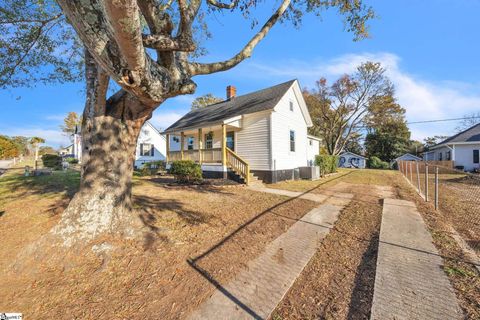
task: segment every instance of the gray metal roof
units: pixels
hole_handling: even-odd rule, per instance
[[[273,109],[278,103],[283,96],[296,80],[292,80],[264,89],[243,95],[235,97],[231,99],[207,106],[207,107],[191,111],[177,121],[165,130],[165,133],[177,131],[181,129],[192,128],[208,124],[215,124],[232,117]]]
[[[446,144],[450,144],[468,142],[480,142],[480,123],[479,123],[455,135],[448,138],[431,148],[433,148]]]

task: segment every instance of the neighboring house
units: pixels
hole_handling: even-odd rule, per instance
[[[423,153],[423,159],[427,161],[454,161],[454,167],[462,168],[466,171],[478,170],[480,167],[479,159],[480,141],[480,124],[477,124],[443,141],[432,147],[427,152]]]
[[[402,161],[422,161],[422,158],[419,157],[411,154],[409,153],[407,153],[400,156],[393,160],[393,162]]]
[[[236,89],[232,86],[227,86],[227,100],[200,109],[191,111],[165,130],[168,139],[167,152],[167,160],[190,159],[200,163],[205,177],[227,177],[233,172],[245,180],[250,179],[250,173],[267,183],[290,179],[299,178],[299,168],[313,165],[315,157],[319,152],[320,139],[307,135],[307,128],[313,125],[299,85],[296,79],[275,86],[240,96],[236,96]]]
[[[137,143],[135,158],[134,167],[138,168],[142,166],[144,163],[149,162],[162,160],[166,160],[166,139],[148,120],[142,128]],[[81,162],[82,154],[81,135],[80,128],[78,125],[73,136],[72,154]]]
[[[339,161],[339,167],[346,168],[357,168],[364,169],[366,166],[366,160],[367,158],[357,154],[351,152],[345,151],[340,154]]]
[[[147,121],[142,128],[137,142],[135,163],[134,166],[139,169],[144,163],[155,161],[162,161],[166,160],[166,137],[159,132],[151,123]]]
[[[73,149],[74,148],[73,144],[72,144],[68,146],[60,149],[59,153],[61,156],[68,155],[72,155],[74,154]]]

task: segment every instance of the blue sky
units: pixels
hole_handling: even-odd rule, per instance
[[[345,73],[352,72],[358,64],[366,60],[382,62],[396,87],[398,100],[407,110],[407,120],[413,121],[460,117],[471,112],[480,111],[480,65],[479,60],[480,0],[404,0],[396,1],[372,0],[367,2],[373,6],[380,17],[370,23],[371,38],[358,42],[352,42],[353,36],[343,31],[343,24],[333,12],[324,15],[322,21],[313,16],[306,16],[301,27],[297,30],[289,24],[276,25],[264,41],[256,48],[252,57],[236,68],[226,72],[194,78],[199,87],[195,95],[178,97],[167,101],[156,110],[151,121],[158,127],[165,128],[189,110],[191,101],[196,97],[210,92],[223,98],[227,84],[236,85],[238,95],[292,79],[297,77],[303,87],[312,87],[317,79],[321,77],[334,80]],[[46,138],[49,145],[67,145],[68,139],[60,133],[59,127],[65,114],[70,111],[82,112],[84,100],[83,84],[77,83],[8,90],[0,92],[0,134],[12,135],[41,136]],[[217,14],[210,19],[213,38],[204,43],[210,53],[201,60],[214,61],[231,57],[254,33],[249,27],[250,23],[237,15]],[[457,123],[410,125],[413,138],[420,139],[432,135],[451,135]],[[272,4],[264,4],[258,10],[259,22],[272,11]]]

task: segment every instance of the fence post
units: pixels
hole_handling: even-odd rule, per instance
[[[439,184],[438,177],[438,166],[436,166],[435,169],[435,201],[434,199],[435,206],[435,210],[438,210],[439,191],[438,184]]]
[[[412,184],[413,186],[413,172],[412,165],[412,161],[409,161],[409,167],[410,177],[410,181]]]
[[[418,161],[415,161],[416,165],[417,182],[417,188],[419,193],[421,194],[420,183],[419,168]]]
[[[429,195],[428,182],[429,168],[427,163],[425,163],[425,201],[428,202],[429,200]]]

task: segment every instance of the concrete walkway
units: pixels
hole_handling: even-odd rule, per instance
[[[449,281],[442,268],[443,262],[432,242],[432,238],[415,206],[412,202],[401,200],[385,199],[383,209],[374,293],[371,318],[375,320],[402,319],[462,319],[462,312],[459,307],[453,290]]]
[[[345,195],[340,198],[328,198],[328,196],[310,195],[318,202],[325,201],[322,205],[312,210],[289,228],[286,232],[269,244],[261,255],[247,263],[247,269],[240,273],[231,281],[224,286],[220,286],[208,300],[202,304],[198,310],[191,315],[189,319],[267,319],[272,312],[294,282],[316,251],[320,241],[326,236],[337,219],[342,208],[349,203],[353,195]],[[266,190],[257,190],[272,193],[304,198],[310,196],[283,190],[261,188]]]

